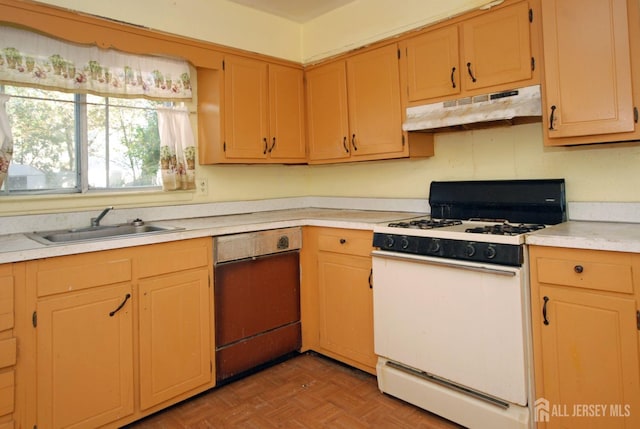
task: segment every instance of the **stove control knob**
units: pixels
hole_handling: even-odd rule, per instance
[[[428,249],[430,253],[434,253],[434,254],[439,252],[441,248],[441,244],[439,239],[432,239],[429,245],[429,247]]]
[[[395,242],[394,237],[390,235],[385,238],[384,246],[388,248],[392,248],[394,246]]]
[[[402,249],[406,249],[408,248],[410,243],[408,237],[404,236],[402,236],[400,244]]]
[[[485,254],[486,258],[491,259],[495,258],[496,254],[496,250],[495,246],[489,245],[485,251]]]
[[[467,257],[471,257],[475,255],[476,251],[476,250],[473,243],[469,243],[465,248],[464,252]]]

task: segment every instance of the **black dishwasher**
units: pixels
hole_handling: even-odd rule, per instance
[[[251,370],[296,351],[301,348],[299,250],[301,242],[301,228],[286,228],[281,229],[214,237],[214,291],[216,363],[216,379],[218,383],[231,380]]]

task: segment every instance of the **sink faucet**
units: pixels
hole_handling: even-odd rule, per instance
[[[111,207],[106,207],[97,217],[91,218],[91,225],[92,227],[96,227],[100,225],[101,220],[109,211],[113,209],[113,206],[109,206]]]

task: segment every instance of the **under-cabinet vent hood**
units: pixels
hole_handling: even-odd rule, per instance
[[[407,108],[406,122],[402,125],[404,131],[421,131],[428,132],[485,128],[490,126],[537,122],[541,121],[541,106],[540,85],[536,85],[507,91],[476,96]]]

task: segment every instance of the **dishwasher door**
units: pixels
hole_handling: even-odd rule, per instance
[[[227,381],[255,368],[296,351],[301,348],[299,251],[296,249],[283,252],[218,263],[214,266],[216,370],[216,378],[218,382]]]

